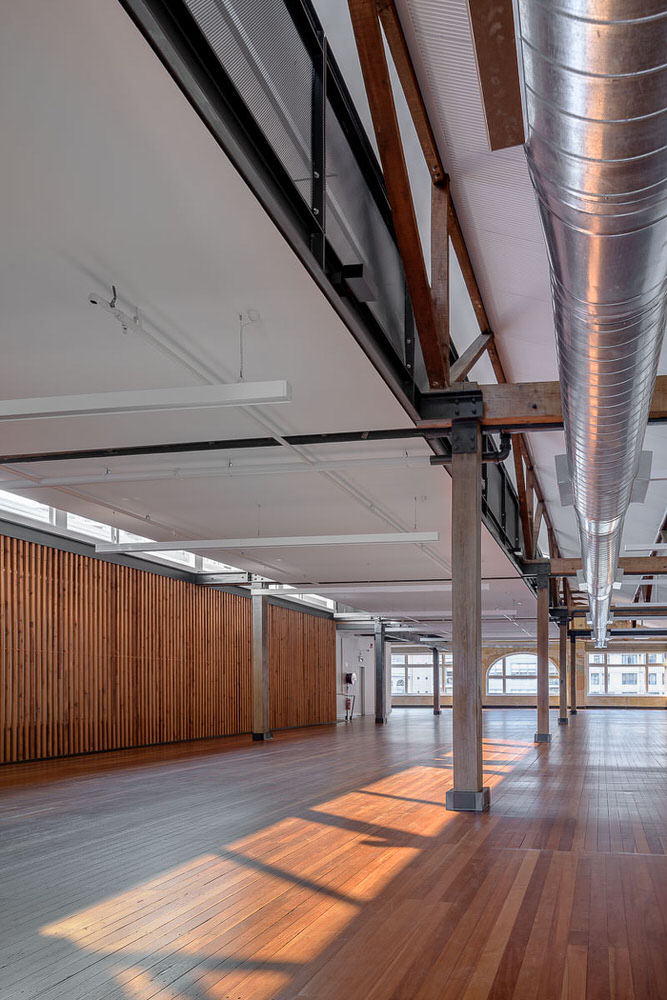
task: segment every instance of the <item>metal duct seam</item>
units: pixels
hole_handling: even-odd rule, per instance
[[[550,260],[555,325],[562,394],[566,446],[572,472],[572,488],[596,645],[604,647],[624,521],[638,468],[664,332],[667,279],[667,4],[662,0],[519,0],[519,45],[523,66],[528,165],[537,197]]]

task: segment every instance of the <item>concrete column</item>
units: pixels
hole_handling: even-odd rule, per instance
[[[576,636],[571,635],[570,640],[570,715],[577,714],[576,670],[576,647],[577,643]]]
[[[440,703],[440,654],[438,649],[435,646],[432,651],[433,653],[433,713],[437,715],[441,714]]]
[[[482,732],[481,601],[481,432],[478,422],[455,421],[452,430],[452,606],[453,628],[453,787],[446,794],[446,806],[448,810],[481,812],[489,808],[490,797],[489,788],[483,785]]]
[[[268,597],[263,595],[253,595],[251,599],[252,605],[252,687],[253,695],[252,736],[253,740],[267,740],[273,738],[269,726],[269,680],[268,657]]]
[[[389,696],[388,692],[385,641],[385,627],[383,623],[376,621],[374,633],[375,688],[375,723],[380,724],[386,724],[389,714]]]
[[[560,622],[559,647],[559,725],[568,725],[568,720],[567,709],[568,705],[567,700],[568,695],[567,688],[567,619]]]

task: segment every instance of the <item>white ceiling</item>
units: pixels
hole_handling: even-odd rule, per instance
[[[239,374],[239,315],[254,310],[260,317],[244,329],[246,379],[288,378],[294,401],[269,407],[4,422],[2,453],[409,426],[411,422],[118,3],[92,4],[85,0],[0,5],[0,129],[3,136],[3,183],[0,187],[0,334],[3,350],[0,392],[6,398],[235,381]],[[425,444],[416,442],[222,453],[30,465],[1,472],[6,479],[74,476],[145,470],[145,480],[41,489],[29,496],[158,539],[438,529],[441,542],[425,545],[302,548],[206,553],[287,582],[449,578],[450,478],[442,468],[357,468],[334,473],[150,480],[152,472],[231,462],[417,456],[429,454]],[[483,575],[510,579],[489,584],[484,606],[534,615],[534,599],[503,552],[484,529]],[[385,613],[451,610],[450,592],[419,593],[409,589],[403,594],[367,594],[345,603]],[[125,312],[139,308],[146,334],[124,333],[108,314],[88,303],[91,291],[109,293],[113,281]],[[476,325],[458,273],[454,273],[452,310],[460,348],[473,338]]]

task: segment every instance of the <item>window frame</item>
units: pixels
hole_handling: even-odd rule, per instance
[[[515,649],[503,654],[490,663],[485,673],[485,697],[496,697],[519,698],[532,697],[537,695],[537,653],[531,651],[524,654],[535,659],[535,673],[520,675],[508,673],[507,658],[518,654],[523,655],[523,651]],[[535,680],[535,692],[518,693],[507,690],[507,681],[518,679]],[[549,656],[549,679],[558,681],[559,675],[558,664]],[[502,691],[489,691],[489,679],[496,681],[500,680],[502,684]],[[550,685],[549,695],[554,697],[557,692],[557,685],[553,690]],[[490,672],[501,663],[501,671],[493,674]]]

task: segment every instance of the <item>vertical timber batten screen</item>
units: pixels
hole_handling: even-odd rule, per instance
[[[0,536],[0,759],[2,763],[249,732],[251,725],[251,611],[249,599],[30,542]]]
[[[269,717],[271,730],[318,724],[332,723],[336,721],[336,670],[335,623],[332,619],[319,617],[269,604]]]

